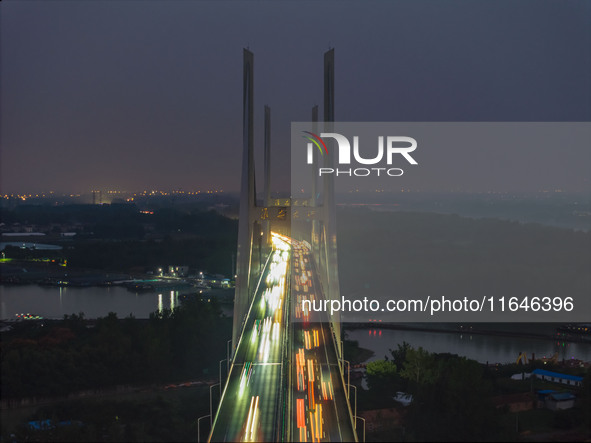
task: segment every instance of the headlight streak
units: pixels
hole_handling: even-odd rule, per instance
[[[250,380],[253,370],[252,362],[246,362],[241,373],[239,394],[242,395],[244,391]]]
[[[250,442],[256,441],[256,433],[258,425],[259,396],[252,396],[248,415],[247,419],[245,432],[243,441]]]
[[[281,345],[280,339],[282,331],[281,326],[283,315],[284,298],[286,293],[287,275],[289,268],[291,245],[290,239],[273,233],[272,239],[273,247],[273,253],[265,281],[266,288],[261,295],[261,299],[258,305],[257,317],[251,330],[250,344],[256,356],[254,361],[246,362],[241,372],[239,386],[239,396],[243,396],[248,392],[251,398],[250,406],[244,427],[244,434],[240,440],[244,441],[258,441],[262,435],[258,432],[260,417],[260,392],[250,392],[254,388],[249,385],[251,377],[255,370],[256,363],[266,363],[273,354],[274,356]]]

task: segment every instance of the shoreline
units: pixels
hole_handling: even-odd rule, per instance
[[[533,333],[522,331],[506,331],[495,329],[475,329],[471,326],[458,325],[456,329],[451,329],[432,327],[425,327],[396,323],[374,322],[356,322],[352,323],[342,323],[342,330],[355,330],[362,329],[366,330],[377,329],[383,329],[413,331],[428,332],[432,333],[467,334],[504,337],[516,337],[533,339],[538,340],[559,340],[567,342],[584,343],[591,343],[591,334],[588,338],[578,337],[557,337],[555,328],[554,334]],[[556,328],[563,324],[559,323],[555,323]],[[483,325],[488,323],[479,323]]]

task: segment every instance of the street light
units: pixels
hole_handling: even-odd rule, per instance
[[[205,418],[210,417],[210,415],[206,415],[201,417],[198,419],[198,443],[200,443],[200,421]]]
[[[210,425],[212,428],[213,424],[213,418],[212,401],[212,388],[218,385],[220,385],[220,383],[218,383],[216,384],[210,385]]]
[[[363,442],[365,442],[365,434],[366,420],[362,417],[357,417],[355,418],[363,421]]]
[[[357,392],[356,387],[354,384],[353,386],[349,385],[349,387],[351,387],[355,389],[355,393],[354,408],[354,415],[356,418],[357,414]],[[356,428],[356,421],[355,423],[355,430]]]
[[[347,383],[348,387],[347,394],[347,398],[349,398],[350,394],[349,385],[350,387],[350,362],[347,360],[343,360],[343,362],[347,363],[348,368],[347,375]],[[344,371],[344,366],[343,369]]]
[[[224,359],[224,360],[220,360],[219,365],[219,378],[220,390],[219,388],[220,394],[220,399],[221,401],[222,389],[222,364],[225,360],[226,362],[228,361]]]

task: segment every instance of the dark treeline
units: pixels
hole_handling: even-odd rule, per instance
[[[195,209],[189,210],[183,210],[171,207],[165,207],[154,210],[152,214],[140,212],[139,208],[134,204],[111,204],[109,205],[75,205],[55,206],[21,205],[11,209],[2,208],[2,221],[8,225],[15,223],[23,225],[31,225],[50,234],[54,232],[60,232],[65,228],[72,228],[81,236],[88,238],[120,239],[125,238],[143,238],[146,232],[153,232],[157,234],[168,234],[176,232],[182,232],[186,234],[214,236],[218,235],[227,229],[237,226],[236,222],[214,211],[207,211]]]
[[[540,388],[532,381],[523,382],[516,381],[508,386],[505,382],[512,374],[532,370],[534,366],[522,367],[515,365],[507,365],[503,367],[485,366],[473,360],[446,353],[431,353],[421,348],[413,348],[407,342],[390,351],[390,357],[368,363],[366,375],[368,391],[361,391],[360,408],[391,407],[397,404],[392,400],[398,391],[412,395],[410,405],[402,409],[403,422],[400,426],[405,440],[412,441],[489,441],[514,439],[515,418],[508,418],[506,408],[495,408],[493,401],[494,396],[519,392],[533,392]],[[575,408],[552,415],[553,426],[557,429],[579,429],[584,434],[591,432],[591,369],[576,371],[584,377],[583,387],[576,389],[578,400]],[[564,370],[545,366],[539,362],[544,369]]]
[[[367,378],[370,398],[392,405],[392,398],[398,391],[412,394],[412,402],[407,411],[405,425],[411,440],[428,441],[476,441],[487,440],[498,428],[498,418],[491,400],[491,382],[484,377],[484,371],[478,362],[454,355],[429,353],[421,348],[415,349],[405,343],[390,353],[392,358],[372,362],[367,365]]]
[[[138,269],[143,272],[152,271],[157,267],[165,267],[169,265],[187,265],[193,270],[201,270],[228,275],[231,273],[232,253],[235,253],[236,241],[226,238],[196,238],[180,239],[168,238],[161,241],[126,241],[118,242],[90,241],[78,242],[75,247],[64,252],[65,256],[68,260],[68,267],[98,269],[108,271],[131,272]]]
[[[226,342],[231,333],[231,321],[222,316],[216,304],[193,299],[187,301],[175,310],[154,314],[147,320],[139,320],[132,317],[119,320],[113,312],[104,318],[99,318],[93,328],[79,315],[66,316],[65,320],[23,325],[18,330],[2,334],[1,353],[1,381],[3,398],[60,396],[76,391],[109,387],[116,385],[132,385],[191,379],[209,374],[213,378],[217,377],[218,362],[225,357]]]
[[[110,220],[125,220],[131,223],[137,223],[141,222],[142,216],[135,204],[94,205],[76,204],[55,206],[22,204],[11,209],[3,208],[2,213],[3,222],[7,224],[18,223],[26,225],[32,225],[40,227],[52,224],[69,225],[77,224],[86,225],[92,225]]]
[[[41,407],[29,417],[30,421],[46,422],[46,429],[35,429],[23,423],[12,429],[14,437],[10,438],[8,432],[2,431],[3,441],[24,441],[117,442],[195,442],[198,428],[196,418],[209,413],[209,389],[205,387],[164,392],[154,395],[141,397],[116,400],[110,399],[91,399],[67,401]],[[208,431],[209,423],[202,419],[202,431]],[[202,432],[203,439],[207,432]]]
[[[89,269],[119,272],[143,272],[170,265],[186,265],[194,269],[199,269],[217,273],[230,274],[237,240],[237,221],[226,217],[214,211],[184,210],[171,207],[157,209],[151,214],[141,213],[134,204],[113,204],[109,205],[90,205],[44,206],[21,205],[9,210],[2,210],[2,220],[8,226],[13,224],[32,225],[34,229],[46,232],[47,237],[37,241],[62,245],[64,249],[60,251],[26,250],[8,246],[5,251],[7,258],[22,259],[48,258],[61,260],[66,259],[70,269]],[[75,231],[77,236],[65,238],[59,236],[64,231]]]

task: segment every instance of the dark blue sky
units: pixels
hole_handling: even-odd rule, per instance
[[[238,189],[241,154],[242,48],[248,46],[255,53],[255,104],[257,133],[254,141],[261,153],[263,104],[272,106],[275,188],[289,188],[289,122],[309,120],[311,105],[322,104],[322,56],[329,46],[336,48],[336,120],[346,121],[591,121],[591,4],[587,1],[325,1],[241,2],[167,1],[1,1],[1,192],[61,191],[86,192],[93,188],[134,190],[222,188],[228,192]],[[518,188],[524,177],[506,177],[507,189]],[[573,183],[565,183],[565,189],[577,190],[584,164]]]

